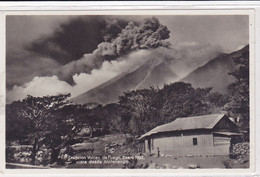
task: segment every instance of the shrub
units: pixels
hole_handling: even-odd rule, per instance
[[[232,150],[232,156],[237,159],[245,157],[247,155],[249,155],[250,151],[250,147],[249,142],[245,142],[241,143],[238,143],[233,145]]]

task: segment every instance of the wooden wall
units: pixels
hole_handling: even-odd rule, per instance
[[[151,137],[151,153],[159,154],[158,153],[158,149],[159,147],[160,154],[163,155],[168,155],[166,154],[173,155],[229,155],[230,139],[228,138],[220,137],[216,137],[211,133],[193,133],[189,132],[191,133],[186,133],[164,136],[166,135],[158,135]],[[150,153],[149,152],[148,145],[148,140],[145,141],[145,146],[146,152]],[[197,138],[197,145],[193,145],[193,138]]]

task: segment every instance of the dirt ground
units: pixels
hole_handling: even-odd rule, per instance
[[[249,162],[242,163],[234,159],[230,159],[228,155],[226,156],[204,156],[178,157],[164,156],[160,157],[154,156],[146,156],[144,154],[142,159],[138,159],[137,163],[134,168],[164,168],[167,166],[166,168],[183,168],[187,169],[193,166],[196,168],[248,168]],[[134,154],[129,151],[130,147],[126,146],[122,146],[114,147],[116,151],[112,154],[108,152],[104,152],[104,148],[106,144],[111,144],[111,142],[125,142],[125,135],[115,134],[113,136],[109,135],[104,136],[99,138],[95,140],[90,138],[87,142],[77,144],[73,146],[73,149],[77,151],[76,155],[86,156],[91,155],[98,156],[100,157],[104,155],[110,155],[115,157],[117,156],[128,155],[132,156],[139,155],[141,154]],[[71,164],[68,168],[122,168],[125,166],[122,164]],[[94,147],[94,151],[92,153],[85,150],[90,148],[91,146]]]
[[[229,156],[219,156],[197,157],[155,157],[147,156],[142,160],[138,160],[136,166],[135,164],[135,168],[142,168],[146,166],[145,168],[158,169],[158,168],[185,169],[191,168],[191,167],[204,169],[207,168],[218,168],[222,169],[229,168],[246,168],[250,167],[248,162],[244,163],[240,163],[240,162],[234,159],[230,159]],[[124,168],[124,164],[105,164],[107,165],[101,164],[96,165],[82,164],[73,164],[68,167],[71,168]]]
[[[145,160],[140,160],[139,159],[138,164],[145,164],[147,163],[148,165],[154,163],[158,165],[156,166],[162,167],[166,164],[170,165],[173,168],[189,168],[190,165],[194,165],[198,167],[199,168],[226,168],[226,167],[223,162],[229,160],[229,157],[227,156],[220,156],[200,157],[151,157],[147,156],[149,157],[145,157]]]
[[[178,169],[185,168],[183,169],[194,168],[218,168],[222,169],[227,168],[249,168],[249,156],[244,157],[239,159],[230,159],[229,156],[185,156],[181,157],[165,156],[157,157],[156,155],[152,156],[145,154],[134,152],[132,147],[127,144],[125,135],[119,134],[114,134],[112,135],[106,135],[101,137],[95,138],[86,138],[85,142],[74,144],[72,147],[74,153],[72,156],[70,161],[66,165],[56,164],[58,165],[46,166],[42,168],[115,168],[119,169],[126,168],[149,168],[153,169],[164,168]],[[8,168],[32,168],[32,167],[24,165],[23,166],[15,164],[8,164]],[[138,159],[136,164],[134,159],[133,161],[123,158],[126,157],[133,157]],[[107,160],[107,163],[104,162]]]

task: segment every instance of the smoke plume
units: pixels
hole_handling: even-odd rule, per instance
[[[120,25],[118,25],[118,21],[107,21],[107,30],[105,36],[105,42],[101,42],[97,47],[98,48],[91,53],[84,54],[82,58],[78,60],[68,63],[61,67],[53,73],[60,79],[68,82],[73,85],[73,81],[72,76],[76,74],[85,73],[90,73],[94,69],[99,69],[102,65],[104,61],[108,61],[117,60],[118,57],[140,49],[145,49],[163,47],[168,47],[171,43],[164,41],[169,38],[169,31],[166,26],[160,24],[159,20],[156,18],[150,18],[145,20],[139,24],[133,22],[129,22],[128,25],[117,34],[116,38],[111,38],[116,35],[108,31],[112,31],[115,27],[116,34],[120,29]]]
[[[28,82],[21,86],[14,86],[12,90],[7,91],[7,104],[15,100],[23,99],[27,95],[39,96],[50,95],[54,95],[60,93],[71,93],[73,97],[83,93],[103,83],[124,72],[129,72],[127,71],[132,70],[136,67],[139,66],[149,59],[149,58],[153,56],[152,52],[148,50],[140,50],[129,54],[123,57],[119,57],[118,60],[110,61],[104,61],[99,69],[94,69],[89,73],[82,73],[73,75],[72,79],[75,84],[76,85],[72,86],[66,82],[61,80],[57,76],[43,77],[35,77],[32,81]]]
[[[71,93],[73,98],[125,72],[133,71],[137,67],[143,64],[150,59],[162,58],[172,70],[182,76],[216,56],[221,51],[219,47],[208,45],[202,45],[192,42],[186,42],[174,45],[174,47],[170,49],[170,43],[165,40],[169,38],[170,31],[155,18],[150,18],[140,22],[131,22],[127,23],[121,20],[115,20],[109,19],[104,21],[104,28],[98,32],[104,37],[94,50],[93,47],[85,51],[78,60],[72,59],[67,60],[63,65],[59,64],[52,65],[58,68],[53,71],[46,73],[42,77],[36,76],[31,81],[27,82],[20,86],[15,85],[11,90],[7,91],[7,103],[24,98],[27,94],[35,96],[53,95],[59,93]],[[60,54],[58,50],[69,52],[56,40],[50,39],[49,41],[45,38],[43,43],[48,43],[48,46]],[[75,54],[69,56],[78,56],[82,51]],[[68,31],[63,34],[70,34]],[[62,29],[69,28],[64,26]],[[81,50],[85,47],[80,46]],[[72,43],[71,47],[75,47]],[[85,37],[85,42],[88,43]],[[52,45],[57,47],[50,47]],[[56,33],[54,36],[58,36]],[[51,54],[53,58],[55,56]]]

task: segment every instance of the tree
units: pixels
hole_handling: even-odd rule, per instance
[[[74,138],[77,132],[77,127],[79,126],[79,122],[78,122],[80,115],[86,111],[86,110],[87,109],[80,105],[74,104],[66,103],[58,109],[54,111],[53,112],[50,119],[47,119],[45,123],[47,126],[47,128],[43,130],[44,134],[44,136],[41,143],[46,145],[47,148],[51,149],[51,159],[50,163],[52,163],[57,162],[59,154],[61,149],[65,147],[68,149],[72,149],[70,147],[71,144],[75,143],[76,140]],[[67,153],[71,153],[73,152],[69,152]]]
[[[214,93],[210,93],[208,96],[208,101],[211,103],[212,107],[220,108],[224,109],[222,108],[230,101],[230,97],[227,95],[216,92],[212,92]]]
[[[136,135],[140,135],[146,132],[152,128],[156,125],[157,125],[157,120],[159,120],[157,116],[157,112],[158,110],[154,107],[153,106],[153,98],[156,94],[157,91],[154,89],[141,89],[143,90],[138,90],[129,92],[125,92],[124,95],[119,97],[119,103],[124,107],[126,111],[122,116],[122,121],[125,121],[121,124],[127,124],[132,134]]]
[[[145,89],[127,92],[123,95],[119,97],[119,104],[125,108],[125,113],[121,117],[121,123],[122,127],[128,127],[130,131],[133,135],[140,135],[146,132],[159,125],[167,123],[173,121],[179,117],[184,117],[200,115],[209,114],[211,110],[209,109],[212,104],[209,99],[211,92],[212,88],[198,88],[196,89],[191,86],[191,84],[182,82],[177,82],[172,84],[166,85],[161,89]],[[219,103],[214,103],[219,105],[225,102],[225,99],[220,95],[216,94],[212,97],[213,101],[215,98]]]
[[[209,104],[207,100],[207,96],[209,95],[212,88],[198,88],[196,89],[191,86],[191,84],[182,82],[176,82],[176,83],[165,85],[164,88],[159,91],[157,96],[160,104],[159,105],[161,112],[162,120],[166,123],[170,122],[174,120],[178,117],[185,117],[190,116],[201,115],[209,113]]]
[[[110,132],[118,132],[124,134],[127,139],[127,133],[131,132],[130,131],[128,124],[131,118],[126,109],[126,108],[121,105],[116,103],[113,103],[106,106],[105,107],[106,111],[107,109],[108,116],[107,114],[108,118],[107,124],[108,124],[110,128],[109,127]]]
[[[14,103],[6,105],[6,138],[7,142],[17,141],[22,144],[25,143],[27,137],[33,127],[33,126],[32,122],[28,119],[24,119],[18,115],[19,109],[19,104],[21,103],[15,102]]]
[[[248,50],[244,50],[239,58],[234,58],[234,62],[236,65],[236,69],[232,72],[228,74],[232,75],[235,79],[235,82],[229,85],[229,93],[231,96],[231,101],[229,104],[227,109],[237,117],[240,117],[242,121],[243,127],[249,127],[249,76],[249,52]]]
[[[88,108],[82,111],[78,114],[77,123],[78,127],[81,128],[82,126],[87,125],[93,130],[94,135],[99,136],[97,135],[103,134],[107,134],[111,132],[120,132],[120,130],[117,124],[118,124],[119,117],[121,117],[121,113],[123,109],[119,104],[114,103],[108,104],[104,106],[99,104],[95,104],[91,103],[91,104],[84,105],[84,107]],[[96,129],[97,131],[94,130]]]
[[[60,118],[56,116],[58,111],[67,104],[67,99],[71,94],[58,94],[60,95],[53,96],[35,97],[28,95],[24,100],[12,103],[11,110],[9,111],[14,111],[22,121],[22,119],[25,121],[29,121],[31,125],[28,130],[28,137],[33,139],[32,162],[34,165],[35,161],[35,156],[40,147],[39,142],[43,142],[48,136],[51,137],[49,143],[56,143],[58,138],[56,134],[59,126],[63,128],[65,127],[61,125]]]

